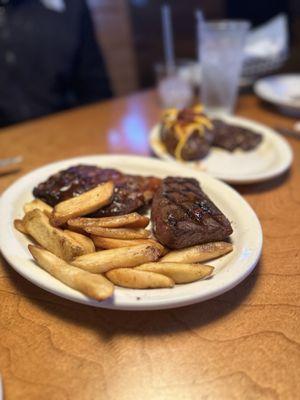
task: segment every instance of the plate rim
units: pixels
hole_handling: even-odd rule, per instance
[[[279,147],[282,154],[285,154],[286,159],[285,163],[281,163],[279,167],[272,172],[268,172],[249,175],[245,178],[235,177],[232,174],[212,173],[206,170],[205,172],[209,175],[217,179],[233,184],[251,184],[266,181],[277,177],[281,175],[291,167],[293,160],[293,152],[291,147],[285,138],[284,138],[273,129],[263,124],[244,117],[228,115],[224,115],[217,118],[232,123],[255,127],[261,132],[264,131],[268,132],[268,136],[275,137],[277,141],[281,143]],[[155,155],[161,159],[173,163],[182,165],[186,168],[199,171],[188,164],[189,163],[180,163],[167,153],[162,153],[157,147],[155,141],[159,139],[158,134],[159,122],[150,129],[149,140],[150,146]]]
[[[296,78],[300,80],[300,74],[293,73],[289,73],[287,74],[276,74],[261,78],[256,81],[254,85],[254,91],[257,96],[264,100],[277,106],[286,108],[292,110],[296,112],[300,112],[300,105],[296,106],[292,104],[287,100],[280,101],[275,96],[275,98],[267,94],[262,90],[261,85],[262,85],[266,82],[279,79],[286,78]]]
[[[163,161],[148,157],[129,155],[121,155],[94,155],[77,157],[58,161],[40,167],[24,175],[7,188],[3,193],[0,199],[0,249],[4,257],[12,268],[27,280],[39,287],[55,295],[69,300],[87,305],[103,308],[122,310],[138,310],[142,311],[173,308],[180,307],[201,302],[220,295],[233,288],[245,279],[253,270],[257,264],[262,252],[263,236],[262,228],[257,216],[252,208],[244,198],[235,190],[225,183],[216,179],[201,171],[194,172],[194,175],[199,175],[199,181],[202,175],[207,180],[222,186],[240,201],[250,214],[256,229],[256,252],[248,267],[244,270],[228,284],[221,288],[217,287],[212,290],[206,295],[201,297],[189,294],[185,296],[179,296],[178,300],[163,299],[151,299],[151,303],[141,305],[141,303],[132,303],[132,299],[122,305],[113,303],[110,299],[103,302],[98,302],[87,297],[72,289],[70,291],[77,294],[76,299],[74,296],[56,289],[52,289],[40,282],[38,278],[33,274],[32,276],[23,268],[19,264],[8,250],[5,241],[6,235],[5,230],[9,231],[6,223],[1,222],[7,220],[9,223],[9,216],[5,217],[5,204],[18,188],[22,184],[26,183],[32,177],[39,173],[47,172],[47,170],[57,166],[57,170],[61,168],[60,164],[66,164],[71,166],[75,162],[96,162],[101,163],[101,159],[126,159],[143,161],[147,160],[162,165],[171,165]],[[190,169],[182,167],[182,173],[187,175],[191,173]],[[18,232],[12,231],[14,240],[18,241]],[[48,272],[41,271],[48,276]]]

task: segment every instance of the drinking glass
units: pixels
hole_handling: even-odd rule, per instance
[[[162,107],[167,108],[182,108],[186,107],[190,105],[193,98],[193,89],[191,83],[189,82],[181,76],[179,64],[172,66],[172,69],[164,64],[156,64],[155,67],[156,79],[157,91]]]
[[[225,21],[208,22],[203,22],[200,29],[198,30],[200,49],[199,53],[200,57],[202,78],[201,81],[201,100],[207,113],[211,115],[230,114],[233,112],[236,100],[239,81],[243,59],[243,52],[246,36],[250,26],[249,21],[237,21],[223,20]]]

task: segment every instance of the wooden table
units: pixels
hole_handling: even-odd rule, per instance
[[[22,278],[1,258],[0,265],[0,369],[4,382],[6,400],[18,399],[43,400],[103,400],[164,400],[289,399],[294,400],[300,396],[300,334],[300,141],[291,138],[295,159],[290,173],[267,183],[237,188],[255,210],[262,224],[264,233],[264,250],[259,265],[245,281],[229,292],[210,301],[179,309],[145,312],[112,311],[75,304],[45,292]],[[22,154],[24,162],[20,173],[0,177],[0,193],[20,176],[46,163],[74,156],[102,153],[150,154],[147,139],[149,128],[157,121],[159,110],[153,92],[148,92],[60,114],[0,131],[0,158]],[[248,95],[240,99],[238,113],[271,126],[278,125],[291,127],[294,121],[263,107],[255,97]]]

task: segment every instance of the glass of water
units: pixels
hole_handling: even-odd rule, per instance
[[[155,67],[156,77],[157,91],[161,104],[162,108],[184,108],[190,105],[192,101],[193,97],[193,88],[190,82],[181,76],[179,64],[178,63],[170,68],[163,64],[156,64]]]
[[[237,21],[223,20],[225,21],[207,22],[201,22],[201,29],[198,29],[198,44],[200,44],[200,49],[199,53],[201,66],[201,100],[207,113],[211,115],[230,114],[234,111],[243,59],[243,52],[246,36],[250,26],[249,21]]]

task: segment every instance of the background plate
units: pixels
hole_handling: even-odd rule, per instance
[[[203,173],[194,171],[175,164],[149,158],[131,156],[90,156],[71,159],[47,165],[32,172],[17,181],[3,193],[0,202],[0,248],[5,258],[17,272],[36,285],[54,294],[73,301],[93,306],[115,309],[134,310],[161,309],[181,306],[203,301],[221,294],[237,285],[253,270],[260,256],[262,245],[262,233],[260,224],[253,210],[239,194],[227,185]],[[32,189],[39,183],[60,170],[79,163],[94,164],[104,167],[115,168],[127,173],[158,176],[162,178],[171,175],[193,177],[199,180],[204,190],[232,222],[234,232],[231,238],[235,251],[209,264],[216,266],[213,278],[184,285],[177,285],[171,289],[136,290],[121,288],[116,288],[113,298],[103,302],[97,302],[66,286],[37,266],[31,258],[27,246],[30,241],[23,235],[13,228],[13,219],[23,217],[22,207],[24,203],[32,199]]]
[[[205,172],[217,178],[231,183],[240,184],[247,184],[266,180],[280,175],[290,167],[293,158],[291,149],[287,141],[273,130],[263,125],[244,118],[231,116],[227,116],[220,119],[231,124],[245,127],[263,135],[263,142],[254,150],[246,152],[238,150],[232,153],[212,146],[210,153],[202,160],[190,162],[180,162],[174,159],[166,150],[160,139],[160,125],[156,125],[150,132],[150,145],[155,154],[162,159],[196,170]]]
[[[275,75],[267,77],[260,79],[256,82],[254,86],[254,90],[257,96],[266,101],[278,107],[282,112],[292,116],[300,116],[300,74],[288,74],[284,75]]]

